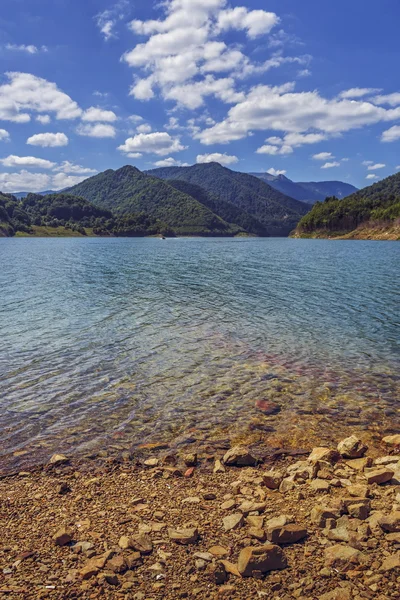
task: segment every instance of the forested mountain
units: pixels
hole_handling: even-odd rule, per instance
[[[306,236],[315,235],[341,235],[352,232],[358,228],[391,227],[400,220],[400,172],[359,191],[341,200],[334,197],[328,198],[323,202],[318,202],[307,215],[302,218],[296,230],[297,234]]]
[[[164,180],[182,180],[201,187],[214,196],[226,202],[233,204],[242,211],[251,215],[265,227],[268,235],[286,235],[295,227],[302,215],[306,214],[309,209],[307,205],[287,196],[276,190],[259,178],[243,173],[232,171],[216,163],[194,165],[190,167],[171,167],[155,169],[147,173]]]
[[[324,200],[327,196],[335,196],[340,199],[357,191],[357,188],[349,184],[337,181],[315,182],[294,182],[283,175],[272,175],[268,173],[249,173],[252,175],[261,179],[274,188],[291,197],[307,203],[314,204],[315,202]]]
[[[215,214],[211,210],[191,196],[176,189],[165,182],[142,172],[131,166],[126,166],[116,171],[108,170],[88,179],[81,183],[69,189],[68,192],[85,198],[97,206],[111,210],[116,214],[123,215],[134,213],[144,213],[167,224],[179,235],[233,235],[242,231],[239,226],[229,224]]]

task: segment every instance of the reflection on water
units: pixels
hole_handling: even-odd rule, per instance
[[[182,239],[161,241],[156,239],[4,239],[0,241],[0,328],[2,345],[0,355],[0,468],[16,468],[27,462],[46,459],[54,451],[89,453],[101,448],[122,449],[146,443],[165,442],[175,446],[193,440],[203,444],[227,438],[253,440],[262,439],[275,446],[331,437],[360,427],[383,432],[399,428],[399,270],[400,246],[395,242],[367,242],[270,239]],[[269,400],[281,406],[279,414],[265,415],[255,407],[256,400]]]

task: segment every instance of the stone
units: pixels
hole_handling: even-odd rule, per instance
[[[363,457],[368,448],[359,438],[353,435],[339,442],[337,449],[340,454],[343,458],[347,458],[354,459]]]
[[[79,576],[80,576],[82,580],[88,580],[96,576],[99,570],[98,568],[93,565],[95,564],[90,564],[90,560],[89,563],[84,566],[79,572]]]
[[[387,572],[387,571],[396,570],[400,570],[400,552],[397,552],[396,554],[386,557],[381,566],[381,570]]]
[[[152,552],[153,546],[151,538],[145,533],[140,533],[142,534],[135,535],[130,538],[130,544],[129,548],[131,548],[143,554],[148,554]]]
[[[236,500],[232,499],[230,499],[221,504],[221,509],[224,510],[230,510],[236,506]]]
[[[352,470],[361,472],[365,470],[367,468],[372,466],[373,462],[372,458],[368,457],[365,457],[357,459],[347,460],[345,464],[352,469]]]
[[[346,498],[342,498],[342,504],[345,512],[349,512],[349,510],[352,506],[361,504],[365,506],[369,509],[371,508],[371,503],[370,499],[366,498],[358,497],[350,497],[352,498],[344,497]]]
[[[215,493],[209,492],[207,492],[203,494],[203,499],[206,501],[211,501],[216,500],[217,497]]]
[[[125,559],[122,555],[117,555],[107,561],[106,566],[107,570],[108,570],[114,573],[124,573],[127,569],[127,567]]]
[[[182,545],[193,544],[197,542],[199,535],[197,528],[178,528],[176,529],[172,528],[168,528],[168,535],[171,540]]]
[[[141,556],[140,552],[130,552],[132,553],[125,554],[125,558],[126,564],[128,569],[132,569],[140,565],[141,563]]]
[[[223,566],[224,567],[226,572],[240,578],[241,577],[241,573],[239,571],[237,566],[229,561],[225,560],[220,560],[220,562]]]
[[[254,466],[257,461],[255,457],[253,457],[247,448],[243,446],[235,446],[226,452],[223,458],[224,464],[228,466]]]
[[[348,511],[349,515],[355,518],[362,520],[364,520],[368,518],[370,513],[370,509],[369,506],[363,503],[358,503],[360,504],[352,504],[348,507]]]
[[[310,486],[311,489],[318,492],[325,492],[329,491],[330,487],[331,487],[330,482],[322,479],[316,479],[311,481]]]
[[[267,529],[267,539],[271,542],[275,544],[292,544],[297,542],[303,539],[307,536],[307,530],[304,528],[295,524],[289,524],[282,527],[275,527]]]
[[[279,487],[279,491],[282,493],[286,493],[296,488],[296,484],[293,475],[283,479]]]
[[[71,491],[70,487],[69,486],[66,482],[62,482],[59,486],[57,490],[58,494],[63,495],[64,495]]]
[[[383,469],[374,470],[364,473],[368,484],[376,483],[379,485],[383,484],[391,480],[394,474],[394,469],[383,468]]]
[[[383,530],[390,533],[400,532],[400,511],[395,511],[387,515],[382,516],[378,519],[378,523]]]
[[[355,497],[368,498],[370,494],[368,486],[360,484],[355,484],[347,487],[346,490],[350,495],[351,496]]]
[[[276,471],[268,471],[262,474],[262,476],[264,485],[269,489],[273,490],[278,489],[281,483],[283,478],[282,474]]]
[[[255,401],[255,408],[256,408],[265,414],[270,415],[276,414],[280,412],[281,410],[281,406],[273,402],[266,400],[262,399]]]
[[[145,460],[143,464],[145,465],[144,466],[153,468],[158,466],[160,461],[156,458],[152,458]]]
[[[352,596],[350,591],[349,590],[344,588],[339,587],[337,588],[320,596],[319,595],[319,600],[351,600]]]
[[[248,535],[262,542],[266,540],[267,536],[266,537],[266,533],[263,529],[255,527],[250,527],[248,530]]]
[[[332,519],[334,520],[339,518],[341,514],[340,510],[333,508],[317,505],[312,509],[310,517],[312,522],[319,527],[325,527],[328,519]]]
[[[216,459],[214,465],[213,472],[214,474],[223,473],[225,472],[225,468],[219,459]]]
[[[56,545],[61,546],[61,547],[66,545],[72,541],[73,537],[73,535],[72,531],[68,528],[62,527],[64,528],[59,529],[53,537],[53,540]]]
[[[127,536],[121,536],[121,537],[119,540],[118,544],[121,549],[128,549],[132,547],[131,544],[131,538]]]
[[[262,516],[261,516],[250,515],[246,517],[246,523],[252,527],[258,529],[262,529],[264,521],[264,517]]]
[[[391,447],[400,447],[400,434],[396,434],[394,435],[387,436],[382,439],[383,443]]]
[[[66,455],[62,454],[54,454],[50,459],[49,464],[54,465],[58,465],[65,464],[69,463],[69,459]]]
[[[227,531],[233,530],[237,529],[243,525],[244,519],[243,514],[241,513],[234,513],[223,518],[223,526],[226,532]]]
[[[346,572],[353,569],[356,566],[366,562],[366,556],[358,550],[349,546],[335,545],[325,549],[325,566],[331,568],[335,569],[340,572]]]
[[[197,453],[189,453],[184,456],[184,462],[187,467],[193,467],[197,465],[198,457]]]
[[[326,447],[315,447],[312,451],[308,458],[311,463],[315,463],[319,461],[325,461],[331,464],[335,463],[339,460],[340,456],[338,452],[334,450],[330,449]]]
[[[257,502],[249,500],[249,501],[245,500],[238,508],[243,514],[247,515],[252,512],[263,512],[266,506],[266,502]]]
[[[227,581],[228,577],[228,575],[224,567],[221,563],[217,563],[214,568],[212,572],[212,576],[215,584],[218,585],[222,585]]]
[[[185,478],[189,478],[192,477],[195,471],[195,467],[193,466],[191,467],[190,467],[184,472],[184,476]]]
[[[209,548],[208,552],[213,556],[218,558],[229,554],[229,550],[221,546],[220,546],[216,545],[218,546],[213,546]]]
[[[271,546],[247,547],[241,550],[238,560],[238,570],[241,575],[245,577],[250,577],[253,575],[253,571],[258,571],[263,574],[275,570],[280,570],[287,567],[287,563],[286,558],[281,548],[275,545],[269,545]]]

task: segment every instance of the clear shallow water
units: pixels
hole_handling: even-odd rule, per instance
[[[226,438],[268,441],[272,445],[303,443],[314,438],[337,438],[340,432],[368,428],[371,432],[397,430],[400,422],[399,404],[400,246],[397,242],[374,242],[272,239],[4,239],[0,240],[0,468],[16,468],[25,463],[46,459],[54,451],[89,453],[105,448],[112,452],[148,443],[184,444],[191,442],[206,445]],[[266,416],[254,406],[259,399],[273,400],[282,408],[278,415]]]

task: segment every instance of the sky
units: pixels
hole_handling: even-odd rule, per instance
[[[332,2],[313,0],[123,0],[1,0],[0,17],[0,190],[7,192],[63,189],[101,171],[131,163],[142,170],[163,166],[176,166],[216,161],[238,171],[283,174],[295,181],[341,180],[363,188],[400,170],[400,98],[398,25],[400,21],[400,3],[396,0],[336,0]]]

